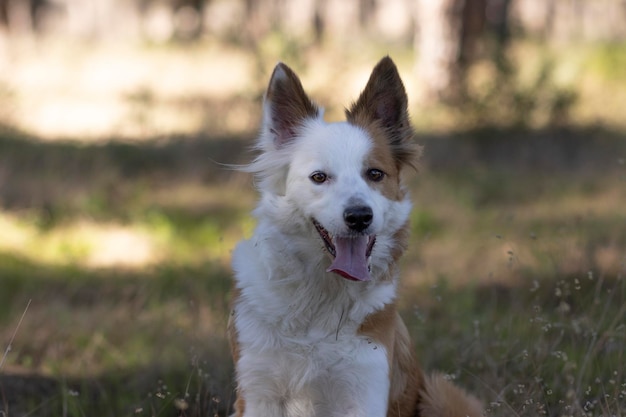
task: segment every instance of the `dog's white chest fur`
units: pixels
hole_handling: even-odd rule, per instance
[[[297,264],[297,250],[287,244],[272,248],[263,231],[265,227],[261,224],[253,238],[240,244],[235,251],[233,263],[237,272],[237,285],[241,293],[232,317],[238,330],[240,356],[237,366],[239,382],[246,390],[246,401],[255,406],[246,409],[246,416],[348,416],[385,415],[389,388],[388,359],[385,347],[357,332],[366,315],[392,301],[395,291],[393,282],[382,284],[353,283],[321,270],[307,270],[306,266],[300,265],[297,274],[289,273]],[[306,271],[314,279],[308,279],[299,274]],[[274,262],[278,262],[275,267],[267,268]]]

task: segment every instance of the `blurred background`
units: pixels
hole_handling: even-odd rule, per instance
[[[623,416],[626,403],[626,0],[0,0],[0,416],[228,416],[233,399],[232,366],[225,336],[231,282],[230,254],[237,241],[250,235],[255,223],[250,214],[257,197],[252,179],[223,165],[251,161],[251,147],[258,130],[263,92],[276,61],[283,61],[297,71],[309,95],[326,109],[326,120],[337,121],[365,84],[371,70],[381,57],[389,54],[398,66],[409,94],[412,119],[425,150],[419,172],[407,176],[414,202],[410,249],[403,261],[400,306],[425,368],[441,370],[483,398],[489,416]]]

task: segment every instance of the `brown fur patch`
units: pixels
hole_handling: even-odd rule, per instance
[[[402,255],[408,247],[408,243],[410,235],[409,223],[408,219],[404,226],[395,233],[393,237],[394,245],[391,251],[391,255],[394,262],[393,265],[397,265],[397,263]]]
[[[370,183],[370,186],[378,190],[387,198],[391,200],[399,201],[403,199],[406,193],[401,187],[400,178],[400,167],[393,154],[389,145],[388,139],[383,131],[376,126],[372,126],[369,130],[369,134],[373,140],[374,145],[368,160],[368,168],[374,168],[382,170],[386,174],[382,181]]]
[[[387,417],[415,417],[417,414],[416,408],[420,400],[420,394],[424,384],[424,379],[422,371],[415,356],[413,344],[411,342],[410,336],[400,316],[397,313],[395,323],[394,359],[391,369],[391,376],[390,396]]]
[[[368,315],[360,327],[358,333],[371,339],[384,346],[388,353],[388,359],[390,363],[392,358],[395,333],[394,324],[396,314],[396,309],[394,304],[387,304],[384,308]]]
[[[388,304],[382,309],[368,316],[359,329],[359,333],[385,346],[390,370],[390,393],[387,417],[414,417],[419,398],[420,392],[423,386],[423,376],[415,357],[413,347],[407,330],[401,318],[397,312],[394,304]]]
[[[238,340],[238,333],[234,321],[234,317],[236,313],[236,304],[241,295],[241,290],[234,285],[232,289],[231,310],[227,326],[227,335],[234,364],[237,366],[240,356],[240,348]],[[237,386],[237,393],[234,405],[235,413],[233,414],[237,417],[243,416],[245,409],[245,401],[243,397],[239,392],[239,388]]]

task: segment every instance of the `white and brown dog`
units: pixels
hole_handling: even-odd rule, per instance
[[[376,417],[481,417],[481,404],[439,375],[425,376],[420,369],[406,328],[396,309],[398,260],[407,246],[410,202],[400,177],[404,168],[414,164],[420,153],[408,117],[406,92],[394,63],[387,56],[376,65],[361,96],[347,111],[347,122],[325,123],[321,110],[308,98],[296,74],[281,62],[274,69],[265,98],[263,124],[258,145],[260,156],[244,169],[257,175],[261,199],[254,213],[259,222],[252,237],[237,246],[232,257],[236,278],[229,334],[237,378],[236,416],[254,417]]]

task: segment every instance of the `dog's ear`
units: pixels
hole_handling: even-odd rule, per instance
[[[287,144],[298,135],[298,130],[307,118],[317,118],[320,113],[318,108],[306,94],[298,77],[288,66],[282,63],[278,63],[273,71],[265,97],[264,108],[264,118],[263,122],[266,138],[271,138],[273,148],[278,149]]]
[[[405,164],[414,165],[420,153],[420,147],[414,143],[414,132],[410,124],[408,113],[408,101],[405,89],[397,69],[393,61],[387,56],[380,61],[374,68],[365,88],[357,100],[346,113],[347,120],[351,123],[367,129],[382,129],[389,142],[395,159],[400,165]]]

